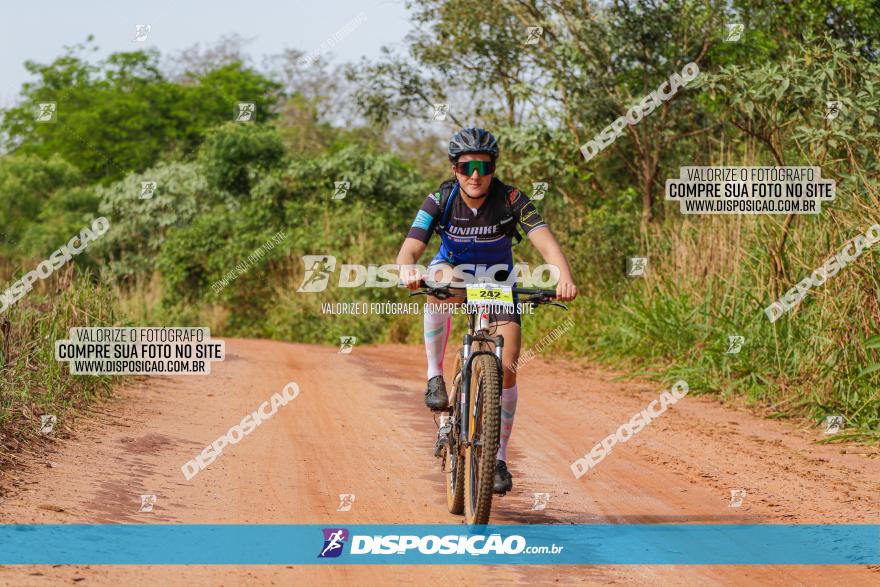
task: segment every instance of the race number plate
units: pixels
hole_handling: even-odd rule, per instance
[[[512,287],[495,284],[480,283],[482,284],[467,284],[467,302],[468,306],[484,305],[488,304],[512,308],[514,305]]]

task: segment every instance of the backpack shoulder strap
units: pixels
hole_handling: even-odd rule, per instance
[[[437,232],[445,228],[448,222],[453,200],[458,191],[458,183],[452,180],[448,180],[441,184],[439,193],[440,197],[439,202],[439,208],[441,212],[440,217],[437,223]]]
[[[518,229],[514,209],[514,204],[520,192],[514,187],[504,184],[499,181],[499,195],[503,201],[504,206],[502,216],[500,220],[506,235],[512,238],[514,245],[522,241],[522,236]]]

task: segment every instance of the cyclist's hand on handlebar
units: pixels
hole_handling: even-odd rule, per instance
[[[421,280],[422,278],[416,266],[401,266],[400,271],[400,277],[401,281],[406,288],[412,291],[420,289],[423,285]]]
[[[557,284],[556,289],[556,299],[559,301],[569,301],[573,300],[577,297],[578,291],[576,286],[573,282],[560,280]]]

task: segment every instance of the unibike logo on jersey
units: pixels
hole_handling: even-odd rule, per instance
[[[500,224],[492,224],[494,225],[486,226],[464,227],[454,225],[448,226],[446,230],[450,234],[458,236],[476,236],[493,235],[500,232]]]
[[[324,540],[322,549],[317,558],[334,558],[338,557],[342,554],[346,540],[349,538],[349,531],[344,528],[326,528],[322,530],[324,536]]]

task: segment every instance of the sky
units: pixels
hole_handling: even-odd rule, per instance
[[[140,0],[82,0],[75,2],[55,0],[16,2],[6,9],[0,27],[0,107],[10,106],[16,101],[22,83],[31,79],[23,64],[27,59],[47,64],[62,54],[65,46],[84,42],[89,34],[94,34],[100,57],[119,51],[156,47],[163,55],[174,54],[197,43],[204,47],[212,45],[224,35],[237,34],[252,41],[244,48],[258,65],[263,55],[279,54],[290,47],[307,53],[329,49],[325,55],[337,63],[359,60],[363,56],[376,59],[383,45],[399,45],[411,27],[403,0]],[[149,23],[151,28],[146,41],[135,42],[135,26]]]

